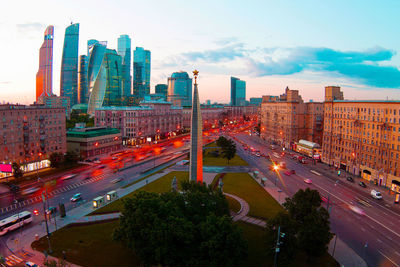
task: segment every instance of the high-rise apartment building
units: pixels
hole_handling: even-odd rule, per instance
[[[155,87],[155,94],[158,94],[164,96],[165,99],[167,99],[168,87],[168,85],[166,84],[157,84]]]
[[[182,71],[180,72],[174,72],[168,79],[168,90],[167,88],[168,93],[167,97],[168,101],[172,103],[175,106],[180,106],[178,107],[187,106],[191,106],[192,102],[192,78],[190,78],[187,72]]]
[[[133,76],[133,95],[139,99],[143,99],[145,94],[146,95],[150,94],[150,83],[151,61],[151,53],[149,50],[145,50],[141,47],[136,47],[134,53]]]
[[[76,101],[80,104],[84,104],[88,103],[89,98],[88,81],[88,75],[87,71],[88,63],[88,59],[86,55],[81,55],[79,58],[78,79],[79,80],[78,87],[78,101]]]
[[[242,106],[246,105],[246,82],[234,77],[231,77],[231,105],[234,106]]]
[[[51,153],[56,152],[65,153],[66,149],[65,108],[50,108],[43,105],[33,105],[29,106],[21,105],[6,105],[0,105],[0,113],[2,116],[2,127],[0,127],[0,156],[0,162],[11,165],[14,162],[19,163],[24,172],[32,171],[50,166],[49,157]],[[12,175],[9,173],[5,173],[0,171],[0,177]]]
[[[48,26],[45,31],[44,36],[44,40],[42,45],[39,51],[39,69],[36,75],[36,102],[40,96],[52,96],[52,79],[53,57],[53,46],[54,30],[54,26]]]
[[[123,96],[127,97],[131,95],[132,94],[131,87],[131,75],[130,71],[131,67],[131,40],[128,35],[121,35],[118,39],[118,54],[121,56],[122,60],[122,88]]]
[[[287,148],[294,148],[296,143],[303,139],[309,141],[321,144],[322,136],[322,131],[323,117],[321,116],[323,111],[323,103],[311,102],[305,104],[300,95],[298,90],[291,90],[287,87],[284,94],[277,96],[263,96],[263,101],[261,105],[260,116],[261,127],[260,128],[260,133],[262,138],[271,142],[272,143],[277,143]]]
[[[68,97],[70,100],[70,105],[72,106],[78,103],[78,57],[79,35],[79,23],[75,23],[77,24],[72,24],[66,28],[64,42],[61,67],[60,91],[60,95]]]
[[[325,90],[323,147],[322,161],[330,165],[333,165],[377,184],[388,188],[395,192],[400,193],[400,100],[344,100],[343,93],[338,86],[326,86]]]

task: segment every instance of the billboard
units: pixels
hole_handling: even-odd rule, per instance
[[[0,164],[0,172],[12,173],[12,165],[10,164]]]

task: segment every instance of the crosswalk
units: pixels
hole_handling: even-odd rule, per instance
[[[56,189],[48,193],[48,196],[51,197],[56,195],[62,193],[72,190],[84,185],[94,182],[98,181],[104,178],[108,173],[103,173],[103,174],[93,177],[89,179],[83,180],[73,184],[65,186],[61,188]],[[20,202],[18,204],[14,204],[0,209],[0,214],[6,213],[11,211],[25,206],[28,205],[42,201],[42,200],[41,196],[37,196]]]
[[[6,266],[12,266],[22,263],[20,262],[24,262],[22,261],[24,260],[19,257],[13,254],[13,255],[8,256],[5,258],[5,262]]]

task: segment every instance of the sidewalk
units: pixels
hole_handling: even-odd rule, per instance
[[[353,250],[338,237],[337,237],[335,249],[334,257],[341,265],[346,267],[350,266],[361,267],[367,266],[366,262]],[[253,173],[249,173],[270,195],[277,201],[282,205],[285,201],[288,196],[285,192],[276,187],[267,176],[267,180],[264,182],[264,186],[261,181],[262,177],[262,172],[258,171],[260,172],[260,177],[256,178],[254,177]],[[335,240],[335,236],[330,242],[328,251],[332,256],[333,250]]]

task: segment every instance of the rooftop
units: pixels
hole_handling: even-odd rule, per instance
[[[102,136],[116,134],[120,133],[120,130],[114,128],[98,127],[91,127],[89,128],[75,128],[67,131],[67,137],[68,137],[89,138]]]

